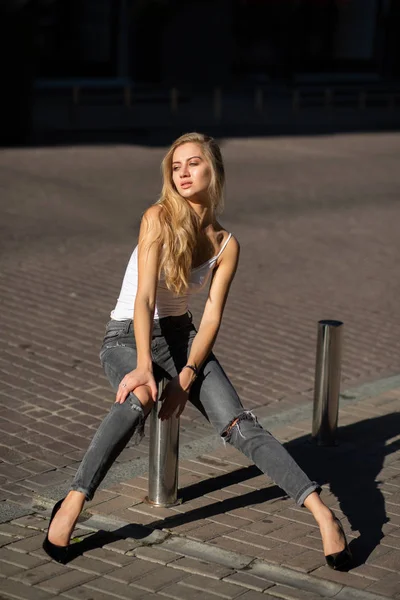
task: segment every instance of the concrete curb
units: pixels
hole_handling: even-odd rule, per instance
[[[362,590],[346,585],[322,579],[316,578],[311,575],[292,570],[286,567],[268,563],[260,559],[230,551],[202,542],[187,539],[183,536],[162,530],[154,530],[142,525],[137,525],[108,516],[104,517],[97,515],[78,523],[81,529],[87,529],[88,533],[99,530],[108,531],[123,530],[124,538],[131,538],[141,542],[138,547],[155,545],[160,549],[165,549],[186,557],[200,560],[226,567],[238,572],[242,572],[259,577],[270,583],[278,584],[316,594],[324,598],[332,598],[339,600],[388,600],[388,597]],[[134,556],[136,549],[127,553]],[[46,511],[46,516],[50,516],[50,511]],[[273,595],[273,589],[268,593]]]

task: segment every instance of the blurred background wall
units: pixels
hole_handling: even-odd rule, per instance
[[[233,84],[292,81],[302,74],[374,74],[381,82],[400,78],[400,0],[2,0],[0,5],[1,69],[3,104],[0,120],[2,135],[17,143],[23,141],[29,133],[33,85],[38,79],[48,81],[85,78],[127,79],[136,85]]]

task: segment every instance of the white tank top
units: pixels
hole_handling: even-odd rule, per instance
[[[205,286],[215,265],[217,260],[224,250],[232,235],[230,232],[218,254],[196,268],[192,269],[189,282],[189,288],[184,294],[179,296],[174,294],[167,287],[163,278],[158,281],[154,319],[158,319],[168,316],[179,316],[185,314],[188,310],[188,300],[189,296],[202,290]],[[114,310],[110,313],[111,318],[118,321],[133,318],[135,298],[136,298],[138,279],[138,247],[136,246],[131,256],[127,266],[118,300]]]

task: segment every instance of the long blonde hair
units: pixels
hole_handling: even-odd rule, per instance
[[[225,180],[224,167],[220,148],[213,138],[200,133],[193,132],[184,134],[174,141],[164,158],[161,165],[163,180],[162,194],[156,204],[164,207],[160,214],[160,232],[157,240],[162,243],[163,248],[160,261],[160,273],[163,273],[167,287],[175,294],[180,295],[188,289],[192,260],[200,228],[198,216],[189,204],[178,192],[173,182],[172,175],[172,161],[174,152],[176,148],[186,143],[195,143],[201,146],[202,152],[211,169],[211,179],[208,191],[212,213],[212,217],[221,213],[223,208],[223,191]]]

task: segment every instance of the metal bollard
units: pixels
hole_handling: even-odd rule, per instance
[[[149,461],[148,496],[146,496],[145,501],[150,504],[157,507],[170,507],[178,504],[182,501],[178,498],[178,465],[179,443],[179,424],[180,420],[173,416],[169,420],[162,421],[157,417],[161,406],[159,399],[157,400],[150,414],[150,438]],[[158,389],[158,399],[162,392],[169,380],[163,379],[160,383]]]
[[[321,446],[336,445],[336,433],[338,417],[340,385],[341,365],[342,322],[333,320],[321,320],[318,324],[317,348],[315,378],[312,432],[312,438]]]

